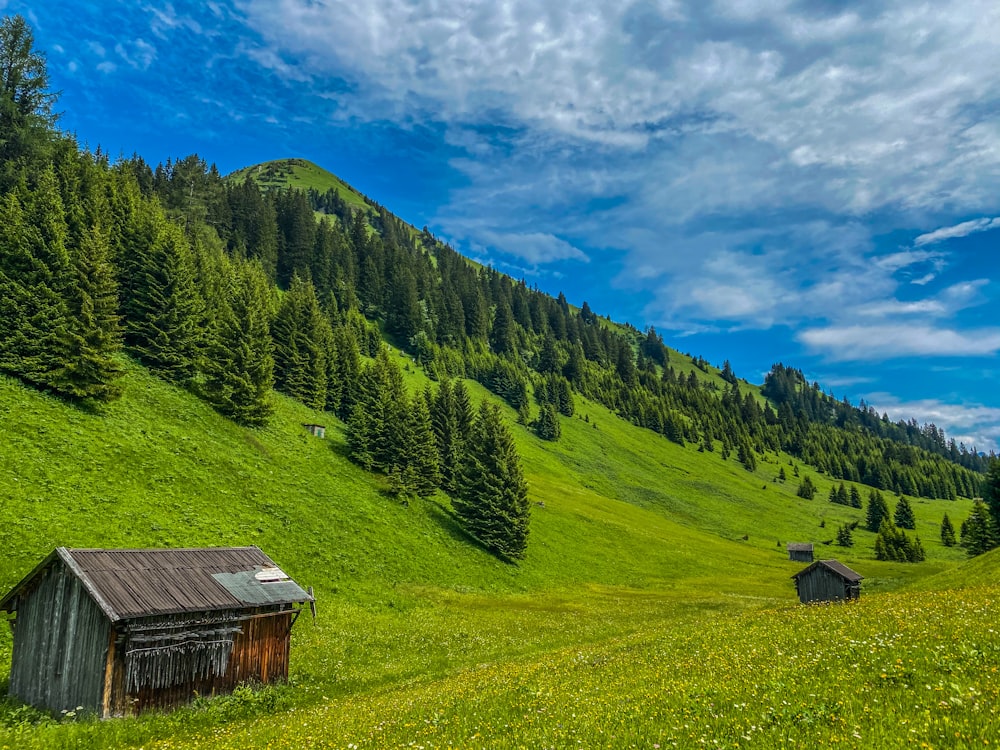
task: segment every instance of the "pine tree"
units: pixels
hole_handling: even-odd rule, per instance
[[[513,352],[515,348],[514,322],[511,310],[505,301],[501,300],[496,307],[489,338],[490,344],[495,353],[502,354]]]
[[[68,291],[68,315],[61,348],[62,365],[53,373],[52,384],[59,392],[78,399],[92,399],[105,402],[118,398],[123,393],[119,381],[124,372],[116,356],[122,347],[122,330],[117,311],[118,307],[117,287],[109,257],[110,250],[106,234],[96,226],[85,232],[74,255],[75,282]]]
[[[268,280],[260,264],[238,263],[232,272],[233,276],[217,322],[217,340],[211,348],[206,367],[206,397],[221,413],[243,425],[258,426],[265,424],[274,408],[271,395],[274,379],[273,343],[270,334],[268,303]]]
[[[801,481],[797,491],[797,495],[805,499],[812,500],[814,497],[817,490],[815,485],[807,474]]]
[[[312,283],[294,275],[288,290],[284,295],[271,329],[274,342],[275,382],[279,390],[315,409],[322,409],[326,402],[327,375],[325,337],[321,328],[329,325],[323,316]]]
[[[59,232],[53,231],[61,220],[61,205],[57,204],[58,196],[48,189],[49,202],[30,194],[33,205],[25,207],[13,191],[7,195],[0,209],[0,368],[39,386],[51,386],[55,372],[62,367],[62,346],[67,334],[68,312],[66,301],[69,282],[69,258]],[[48,219],[49,231],[45,231],[40,214],[51,211],[57,215]]]
[[[995,546],[995,532],[990,515],[983,501],[976,498],[969,516],[961,525],[961,544],[967,551],[970,556],[978,555],[988,551]]]
[[[375,452],[374,445],[376,438],[377,427],[374,423],[373,415],[369,412],[364,402],[359,400],[353,407],[347,422],[347,440],[350,459],[370,472],[374,467],[375,461]]]
[[[422,497],[428,497],[434,494],[441,480],[437,447],[426,400],[419,396],[412,399],[406,410],[401,431],[405,434],[405,445],[398,457],[399,466],[405,471],[409,472],[414,493]]]
[[[940,532],[942,544],[947,547],[955,546],[957,542],[956,537],[955,530],[949,516],[945,513],[942,520]]]
[[[455,406],[456,421],[463,446],[468,444],[472,437],[476,415],[468,390],[462,381],[458,380],[454,385],[453,391]]]
[[[986,508],[989,513],[991,520],[993,529],[1000,530],[1000,458],[995,458],[990,463],[986,477],[983,483],[982,491],[982,495]]]
[[[201,324],[204,318],[203,305],[195,284],[193,262],[189,246],[180,228],[161,219],[152,244],[140,258],[140,277],[135,284],[132,310],[126,321],[126,347],[167,380],[178,383],[188,382],[198,369],[203,339]]]
[[[922,562],[925,558],[925,552],[918,536],[913,541],[906,535],[904,531],[893,526],[887,517],[881,521],[875,543],[875,549],[876,559],[887,561],[906,562]]]
[[[860,493],[856,486],[852,485],[850,489],[850,506],[854,508],[862,508],[862,501]]]
[[[559,439],[561,432],[559,421],[554,406],[550,403],[545,403],[540,408],[539,415],[534,424],[535,431],[539,438],[550,441],[555,441]]]
[[[503,422],[499,407],[483,400],[464,457],[459,495],[452,500],[455,511],[466,530],[487,549],[504,559],[515,560],[523,557],[526,551],[530,510],[527,487],[513,438]]]
[[[336,414],[343,421],[347,421],[360,397],[361,358],[358,341],[349,325],[339,325],[335,330],[333,338],[336,357],[334,363],[335,377],[328,386],[336,390]]]
[[[459,426],[456,400],[451,381],[443,380],[434,397],[431,409],[431,422],[439,457],[439,465],[442,488],[449,494],[453,494],[457,491],[459,475],[461,468],[464,438]]]
[[[913,510],[906,496],[902,496],[898,502],[893,515],[893,519],[896,526],[905,529],[915,529],[916,522]]]
[[[43,54],[34,49],[33,33],[21,15],[0,17],[0,194],[6,192],[16,181],[19,173],[29,166],[43,161],[54,138],[54,125],[57,117],[52,111],[58,95],[48,90],[49,80],[46,62]]]
[[[876,490],[872,489],[869,495],[868,505],[866,515],[866,528],[870,531],[877,533],[882,525],[883,520],[887,520],[890,516],[886,502],[882,494]]]
[[[845,524],[838,527],[836,539],[836,545],[844,547],[849,547],[853,546],[853,537],[852,532],[853,530],[851,524]]]

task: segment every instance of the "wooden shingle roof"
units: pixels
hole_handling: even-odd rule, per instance
[[[852,570],[845,565],[836,560],[820,560],[813,563],[798,573],[791,577],[795,579],[810,572],[819,566],[823,566],[832,571],[851,583],[856,583],[862,580],[863,576]]]
[[[813,543],[788,543],[786,546],[788,552],[813,552],[814,547]]]
[[[278,569],[274,562],[256,546],[246,547],[178,549],[80,549],[58,548],[0,601],[0,609],[14,610],[19,594],[31,585],[32,581],[58,559],[79,579],[92,598],[112,621],[148,616],[309,602],[313,598]]]

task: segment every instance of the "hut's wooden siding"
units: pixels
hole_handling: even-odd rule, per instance
[[[813,562],[814,558],[814,553],[810,550],[789,550],[789,560],[793,561],[808,562]]]
[[[34,590],[22,597],[15,621],[10,686],[10,693],[26,703],[49,708],[55,711],[74,710],[79,707],[96,712],[100,710],[110,629],[107,618],[85,590],[81,582],[62,565],[57,564],[45,571]]]
[[[229,693],[241,683],[268,683],[288,680],[290,633],[293,611],[287,610],[282,612],[216,613],[199,621],[187,615],[145,619],[139,622],[120,624],[117,632],[113,671],[104,715],[126,715],[153,709],[167,709],[186,703],[197,695],[206,696]]]
[[[290,636],[293,614],[288,611],[253,617],[245,622],[243,631],[235,640],[227,674],[228,683],[233,687],[242,682],[255,681],[266,683],[287,680],[289,668]]]
[[[852,584],[836,573],[823,566],[819,565],[796,579],[799,598],[801,603],[806,603],[814,601],[831,601],[857,598],[859,591],[857,584]]]

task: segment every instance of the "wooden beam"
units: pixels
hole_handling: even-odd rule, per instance
[[[108,718],[110,714],[111,692],[112,694],[115,654],[115,646],[116,634],[114,626],[110,626],[110,632],[108,652],[104,677],[104,683],[102,699],[102,718]]]

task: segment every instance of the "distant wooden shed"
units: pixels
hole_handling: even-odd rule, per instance
[[[860,598],[860,583],[862,576],[836,560],[819,560],[793,576],[799,598],[801,603],[820,601],[852,600]]]
[[[789,556],[789,560],[804,562],[812,562],[814,559],[814,545],[811,543],[787,543],[787,551]]]
[[[83,708],[104,717],[134,713],[153,708],[171,708],[199,695],[225,694],[243,682],[267,683],[287,680],[291,629],[304,604],[314,600],[257,547],[186,549],[140,549],[124,550],[72,549],[59,547],[0,600],[0,609],[12,613],[13,649],[9,688],[12,695],[34,706],[55,711]]]
[[[304,426],[307,430],[312,435],[319,438],[325,438],[325,426],[317,424],[305,424]]]

